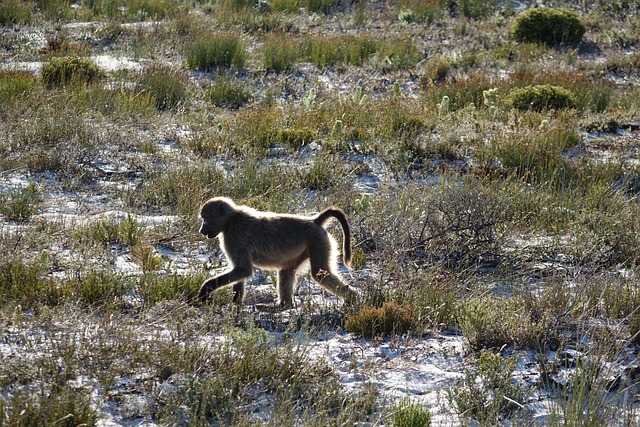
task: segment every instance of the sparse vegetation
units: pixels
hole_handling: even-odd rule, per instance
[[[152,66],[144,71],[141,76],[138,85],[141,92],[149,93],[155,101],[156,108],[161,111],[170,110],[175,110],[184,106],[188,99],[187,82],[187,77],[179,71],[165,66]]]
[[[513,384],[511,376],[515,369],[516,361],[513,357],[503,359],[500,354],[495,354],[485,351],[480,354],[476,368],[466,370],[464,379],[460,380],[448,392],[448,398],[455,403],[458,413],[466,419],[491,424],[503,419],[512,417],[521,406],[526,393],[519,385]]]
[[[206,96],[212,104],[218,107],[233,109],[237,109],[248,103],[251,98],[251,92],[248,86],[243,83],[228,79],[220,79],[215,81],[213,85],[207,89]]]
[[[98,78],[99,74],[99,69],[92,61],[72,56],[66,56],[64,57],[54,57],[42,67],[42,78],[45,84],[49,87],[63,86],[74,83],[80,84],[92,82]]]
[[[638,410],[636,360],[640,351],[640,289],[636,282],[640,264],[639,69],[638,4],[628,1],[554,2],[567,10],[496,1],[394,0],[387,2],[340,2],[333,0],[223,0],[219,1],[139,0],[5,0],[0,5],[0,159],[0,425],[92,425],[103,419],[122,424],[221,425],[396,425],[533,423],[528,391],[551,411],[543,422],[550,425],[612,425],[633,423]],[[200,284],[226,266],[218,241],[199,235],[196,214],[203,199],[222,195],[261,210],[311,214],[333,204],[346,211],[352,231],[352,270],[339,267],[345,281],[359,290],[355,305],[345,307],[304,276],[292,310],[276,311],[277,274],[256,271],[243,307],[232,305],[232,289],[217,291],[208,305],[198,301]],[[331,220],[327,229],[341,242],[340,228]]]
[[[217,35],[212,35],[199,38],[188,47],[187,54],[187,61],[189,68],[201,70],[207,70],[213,68],[228,68],[233,66],[240,68],[244,66],[246,58],[244,44],[241,38],[233,34],[221,34]]]

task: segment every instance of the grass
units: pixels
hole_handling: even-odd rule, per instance
[[[512,358],[503,359],[500,355],[485,351],[480,354],[477,366],[474,370],[466,369],[464,379],[458,381],[453,387],[448,390],[448,398],[454,402],[457,411],[465,419],[485,423],[495,423],[502,419],[508,419],[514,416],[524,400],[526,393],[520,386],[512,383],[511,375],[515,369],[516,360]]]
[[[0,5],[0,23],[6,26],[11,25],[27,23],[31,20],[32,12],[29,4],[25,4],[19,0],[7,0]]]
[[[42,76],[13,68],[0,71],[0,251],[0,341],[13,353],[0,364],[0,425],[89,424],[103,415],[103,398],[119,422],[203,425],[430,425],[431,414],[453,411],[466,423],[531,422],[517,408],[529,393],[510,380],[523,377],[510,354],[537,355],[541,383],[530,384],[545,403],[557,402],[548,424],[601,425],[634,418],[629,382],[635,373],[611,371],[637,352],[640,293],[634,279],[638,272],[640,212],[636,145],[639,104],[636,6],[628,2],[569,4],[587,28],[580,45],[515,40],[512,29],[519,16],[505,2],[399,0],[388,3],[285,0],[204,2],[91,0],[73,4],[60,0],[0,4],[0,23],[9,29],[0,36],[4,64],[43,62]],[[301,286],[301,305],[291,312],[268,313],[231,305],[230,291],[216,292],[211,305],[196,301],[201,282],[225,266],[217,242],[198,235],[197,211],[203,200],[218,194],[266,211],[312,213],[334,204],[347,212],[353,236],[354,269],[342,276],[360,291],[360,304],[352,308],[327,306],[317,286]],[[450,397],[441,401],[386,400],[385,360],[366,356],[387,345],[409,372],[416,346],[439,338],[463,340],[465,370],[458,382],[436,383]],[[135,60],[143,69],[98,70],[90,60],[96,54]],[[340,337],[340,353],[318,351],[320,341]],[[247,286],[268,285],[274,277],[261,274]],[[569,368],[564,350],[582,353]],[[568,382],[559,382],[558,373],[568,373]],[[257,301],[265,295],[248,292]]]
[[[410,330],[415,322],[415,314],[409,309],[405,307],[399,306],[393,302],[384,302],[381,307],[363,307],[357,312],[345,319],[345,327],[347,331],[370,338],[372,337],[392,335],[401,335]]]
[[[237,109],[245,105],[250,101],[252,94],[247,84],[229,79],[218,79],[208,88],[207,88],[205,97],[214,105],[221,108]]]
[[[246,56],[242,39],[234,34],[221,34],[200,38],[191,44],[187,49],[187,61],[189,68],[201,70],[207,70],[213,68],[228,68],[233,66],[240,68],[244,66]]]
[[[179,71],[166,66],[156,65],[148,68],[141,74],[138,84],[138,90],[143,93],[147,93],[153,97],[156,108],[161,111],[172,110],[176,110],[183,107],[189,99],[187,77]]]
[[[0,194],[0,212],[7,221],[12,221],[20,223],[29,221],[33,215],[37,212],[42,202],[41,192],[36,183],[32,181],[24,189],[14,189],[5,194]]]

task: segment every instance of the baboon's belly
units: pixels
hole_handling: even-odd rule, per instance
[[[304,248],[288,247],[286,248],[279,248],[273,251],[267,250],[263,252],[254,254],[253,261],[254,265],[259,268],[275,270],[294,266],[298,265],[308,257],[308,251]]]

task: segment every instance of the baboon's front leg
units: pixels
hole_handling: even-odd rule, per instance
[[[206,280],[201,287],[199,293],[199,297],[202,302],[207,302],[209,293],[215,290],[235,282],[243,281],[251,275],[252,271],[251,269],[245,269],[235,268],[229,272],[213,278]],[[239,289],[239,288],[234,285],[234,302]],[[241,290],[242,296],[244,293],[244,284]]]

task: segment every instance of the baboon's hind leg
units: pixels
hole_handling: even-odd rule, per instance
[[[245,292],[245,282],[243,281],[239,281],[233,285],[232,291],[233,293],[233,303],[240,305],[244,304],[243,303],[244,296]]]
[[[312,278],[328,291],[333,294],[343,298],[346,304],[351,304],[355,302],[356,294],[354,290],[349,286],[343,283],[341,279],[332,271],[328,257],[317,257],[311,256],[311,272]]]
[[[277,285],[277,289],[279,297],[279,305],[284,308],[289,308],[293,307],[293,299],[295,290],[296,272],[296,268],[290,268],[286,269],[278,270],[277,277],[278,282]]]

